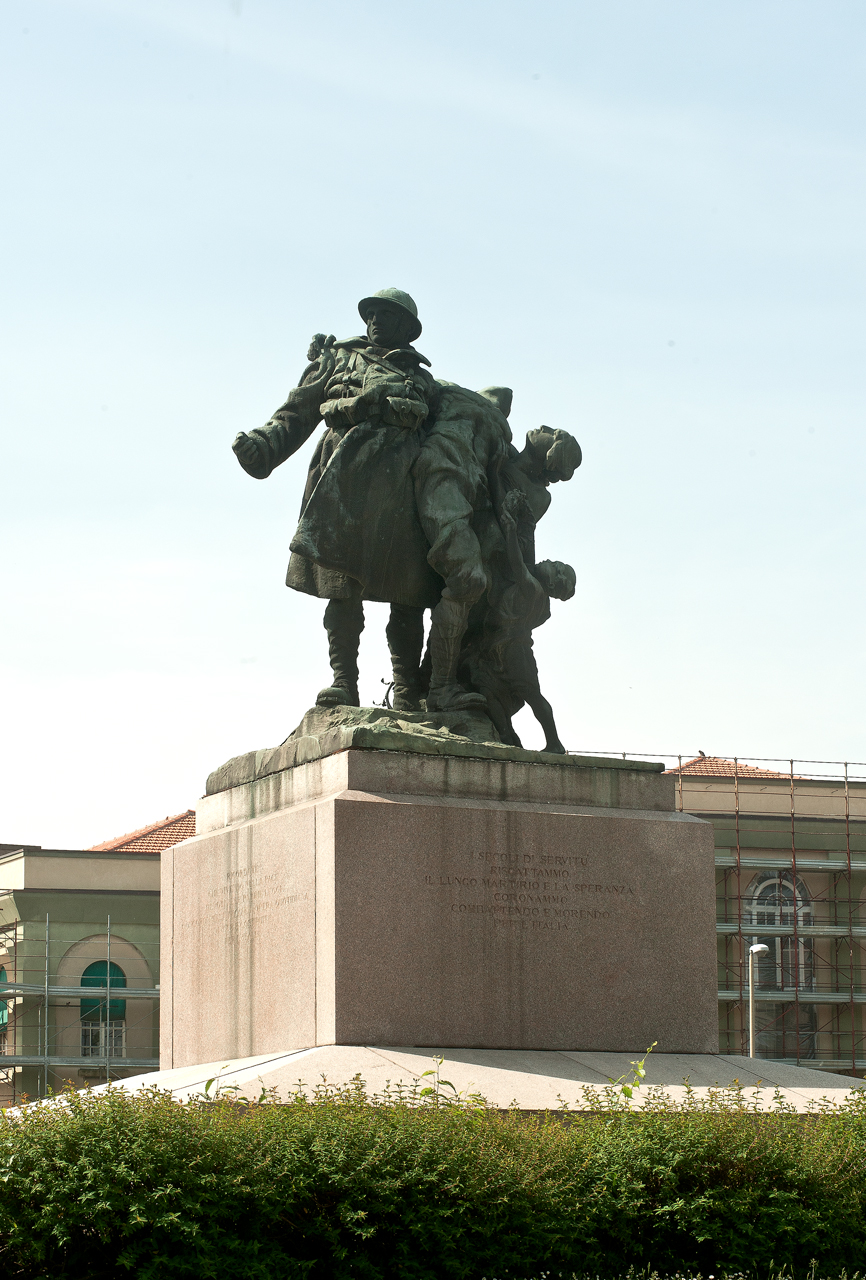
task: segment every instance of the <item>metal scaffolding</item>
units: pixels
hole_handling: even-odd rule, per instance
[[[67,928],[53,938],[49,913],[42,921],[16,919],[0,926],[0,964],[5,971],[5,982],[0,978],[0,1008],[5,1000],[6,1020],[0,1040],[0,1086],[13,1105],[22,1091],[19,1079],[24,1068],[31,1077],[36,1069],[36,1096],[45,1096],[52,1087],[50,1077],[57,1083],[64,1082],[63,1068],[73,1068],[87,1077],[110,1080],[117,1075],[158,1069],[157,1042],[159,986],[131,984],[112,954],[112,918],[90,923],[101,935],[75,939]],[[84,985],[69,985],[58,981],[57,969],[71,948],[75,949],[75,966],[85,980]],[[88,979],[85,970],[104,964],[104,975]],[[112,1011],[122,1005],[124,1017],[111,1023]],[[127,1017],[126,1003],[133,1002],[133,1017]],[[152,965],[142,958],[142,965],[152,972]],[[141,954],[141,943],[133,948]]]

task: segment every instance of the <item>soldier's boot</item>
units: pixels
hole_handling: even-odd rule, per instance
[[[419,712],[423,710],[420,670],[424,628],[423,621],[424,609],[415,607],[392,604],[386,633],[391,659],[394,684],[393,691],[393,709],[404,712]]]
[[[432,667],[430,686],[426,702],[428,711],[450,712],[485,707],[486,701],[482,694],[466,691],[457,681],[456,677],[462,641],[466,631],[471,603],[452,599],[443,596],[433,610],[431,623],[430,644]]]
[[[358,658],[360,635],[364,628],[363,604],[361,598],[330,600],[324,613],[324,625],[328,634],[330,662],[333,675],[333,683],[319,692],[316,699],[316,706],[330,707],[340,705],[359,706],[358,681]]]

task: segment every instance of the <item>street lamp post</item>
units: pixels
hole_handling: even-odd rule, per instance
[[[754,959],[769,953],[769,947],[764,944],[753,944],[749,950],[749,1058],[755,1058],[755,1005],[754,982]]]

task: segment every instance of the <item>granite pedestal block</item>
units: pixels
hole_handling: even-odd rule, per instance
[[[349,747],[321,758],[226,786],[199,802],[196,836],[162,855],[162,1067],[167,1068],[326,1044],[642,1052],[655,1040],[663,1053],[717,1052],[717,1030],[713,837],[710,824],[675,811],[674,780],[639,762],[476,758]]]

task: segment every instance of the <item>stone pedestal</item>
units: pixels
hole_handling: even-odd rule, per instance
[[[197,836],[162,854],[162,1067],[169,1068],[325,1044],[643,1052],[654,1040],[665,1054],[717,1051],[713,838],[710,824],[674,811],[674,783],[652,764],[511,754],[502,747],[460,757],[448,754],[446,745],[437,753],[354,748],[264,774],[245,756],[245,773],[225,767],[197,809]]]

